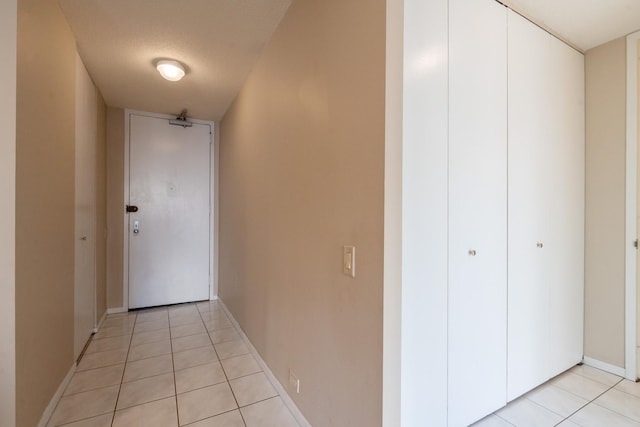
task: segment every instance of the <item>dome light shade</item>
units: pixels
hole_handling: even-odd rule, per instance
[[[178,81],[182,79],[185,75],[185,69],[183,65],[177,61],[173,60],[161,60],[156,63],[156,67],[161,76],[167,80],[172,81]]]

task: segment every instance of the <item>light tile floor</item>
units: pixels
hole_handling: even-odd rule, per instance
[[[174,427],[187,425],[193,427],[293,427],[298,425],[220,305],[214,301],[136,311],[108,316],[101,330],[95,335],[49,421],[47,426],[90,427]]]
[[[512,402],[503,408],[473,425],[475,427],[542,427],[551,426],[572,427],[620,427],[633,426],[640,427],[640,383],[636,383],[585,365],[579,365],[562,374]]]

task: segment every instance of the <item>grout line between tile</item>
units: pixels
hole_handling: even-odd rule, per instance
[[[126,362],[120,362],[122,363],[118,363],[111,365],[101,366],[83,370],[81,371],[77,371],[77,369],[74,373],[74,377],[76,373],[82,373],[94,371],[94,370],[107,368],[123,364],[126,365]]]
[[[551,409],[528,398],[526,394],[521,397],[536,405],[541,407],[563,418],[558,425],[567,420],[588,405],[594,404],[616,413],[629,419],[631,418],[605,407],[597,404],[595,401],[597,399],[612,389],[613,389],[625,379],[621,378],[613,385],[608,385],[589,377],[573,371],[567,370],[565,373],[569,372],[586,379],[608,387],[604,391],[593,398],[594,399],[589,400],[571,391],[553,384],[548,385],[552,386],[579,398],[587,401],[586,403],[564,418],[563,414],[559,414]],[[506,419],[500,416],[497,411],[492,414],[512,425],[514,425]],[[619,390],[619,391],[623,392],[625,391]],[[628,394],[634,396],[634,395],[627,393]]]
[[[247,377],[253,375],[260,374],[258,373],[263,373],[264,375],[264,372],[261,368],[260,371],[251,373],[249,374],[243,375],[236,377],[233,378],[227,381],[234,381],[238,379]],[[272,385],[270,380],[269,382],[273,387],[273,383]],[[268,381],[268,378],[267,379]]]
[[[101,414],[100,414],[86,418],[80,419],[81,420],[71,421],[71,422],[58,425],[57,427],[61,427],[68,426],[74,423],[81,421],[91,420],[92,419],[104,416],[105,415],[109,414],[108,412],[107,413]],[[112,415],[112,423],[113,421],[113,413]]]
[[[509,421],[502,417],[496,413],[493,413],[493,415],[494,415],[503,421],[514,427],[518,427],[516,426]]]
[[[625,418],[633,422],[634,423],[639,423],[640,421],[629,417],[629,416],[622,414],[612,409],[601,405],[595,402],[593,402],[593,405],[599,406],[601,408],[614,413],[621,417]]]
[[[618,415],[628,419],[636,423],[640,422],[640,420],[637,420],[610,408],[604,406],[596,402],[595,401],[595,400],[611,390],[615,388],[615,386],[619,384],[623,381],[624,381],[624,378],[621,378],[620,380],[604,392],[598,396],[592,401],[589,403],[593,403],[593,404],[610,411],[615,413]],[[620,392],[637,398],[638,396],[628,393],[618,389],[614,389]]]
[[[131,330],[121,334],[117,335],[106,336],[96,337],[93,338],[92,341],[99,341],[105,339],[123,337],[123,336],[132,335],[134,332],[134,328],[131,328]],[[105,328],[101,330],[109,329],[110,328]],[[93,335],[98,335],[99,333],[99,332],[95,334]]]
[[[207,335],[213,347],[219,362],[221,366],[222,371],[225,377],[227,385],[231,391],[233,397],[236,404],[236,409],[240,415],[243,423],[246,427],[246,422],[242,413],[240,410],[240,406],[237,399],[234,391],[230,384],[230,382],[226,372],[222,364],[222,360],[221,360],[209,333],[211,331],[207,331]],[[200,316],[204,324],[204,320],[202,318],[202,314],[198,308]],[[205,327],[206,329],[206,324]]]
[[[612,388],[619,392],[623,393],[627,395],[635,397],[640,399],[640,396],[626,391],[621,389],[615,388],[616,386],[625,380],[625,378],[614,385]]]
[[[138,362],[144,360],[152,359],[158,357],[166,356],[172,353],[163,353],[165,354],[161,354],[145,357],[143,357],[139,359],[131,360],[127,359],[126,363],[131,363]]]
[[[160,376],[169,374],[171,372],[165,372],[163,373],[155,374],[139,378],[137,378],[133,380],[126,381],[122,381],[121,384],[128,384],[136,381],[143,380]]]
[[[595,370],[604,372],[605,373],[614,376],[618,378],[618,380],[614,385],[614,386],[620,382],[620,380],[621,380],[625,379],[614,374],[610,374],[609,372],[603,371],[600,369],[591,367],[591,366],[583,364],[581,365],[579,364],[564,372],[570,372],[574,374],[578,375],[582,377],[606,386],[609,386],[609,384],[605,383],[576,371],[573,371],[574,368],[578,366],[586,366]]]
[[[178,401],[176,374],[174,355],[173,348],[173,341],[171,332],[171,328],[169,328],[169,338],[171,349],[171,355],[174,384],[174,391],[175,401],[176,413],[177,423],[179,427],[181,424],[180,419],[180,415]]]
[[[178,372],[183,371],[187,369],[203,366],[210,363],[217,362],[215,361],[220,362],[219,358],[218,360],[204,362],[196,364],[197,365],[188,366],[184,368],[178,369],[174,369],[174,372]]]
[[[114,422],[118,403],[120,396],[121,391],[125,372],[126,370],[126,361],[128,358],[129,353],[131,346],[131,341],[133,338],[133,334],[132,332],[130,340],[129,345],[127,348],[127,354],[125,358],[125,367],[124,367],[118,390],[118,393],[115,404],[112,417],[111,426],[113,426],[113,422]],[[137,314],[134,315],[135,321],[133,322],[137,321]]]
[[[615,387],[622,379],[621,380],[617,382],[613,385],[612,386],[608,386],[599,382],[598,383],[606,386],[610,388],[608,388],[598,395],[593,398],[592,400],[588,400],[587,403],[582,406],[569,415],[556,425],[558,425],[567,420],[581,410],[587,406],[593,404],[597,405],[598,404],[594,401]],[[574,396],[581,397],[567,390],[561,389],[563,390],[570,393],[574,395]],[[589,379],[591,378],[586,377],[582,377],[585,378]],[[591,379],[591,380],[597,382],[597,381]],[[611,411],[614,412],[616,411]],[[618,414],[621,415],[623,414]]]
[[[562,418],[564,418],[560,421],[562,422],[565,420],[563,415],[557,413],[549,408],[534,401],[529,399],[530,398],[525,397],[526,395],[519,397],[518,399],[524,398],[524,399],[533,404],[549,412]]]
[[[149,344],[155,344],[164,341],[164,339],[162,340],[152,341],[139,344],[137,344],[131,345],[131,348],[140,347],[138,346]]]
[[[110,367],[118,365],[124,363],[126,363],[126,361],[124,362],[111,363],[104,365],[86,369],[78,370],[77,369],[74,373],[75,376],[75,372],[79,373],[86,372],[97,369]]]
[[[115,411],[114,416],[115,419],[115,413],[119,412],[140,406],[164,400],[169,399],[172,397],[176,397],[173,394],[172,396],[168,396],[151,400],[135,404],[135,405],[128,406],[125,408],[120,409]]]
[[[178,395],[183,395],[194,391],[201,390],[205,388],[211,387],[217,385],[223,384],[229,381],[224,380],[219,382],[211,384],[210,384],[203,386],[199,386],[195,388],[182,392],[176,394]]]
[[[243,406],[239,406],[239,410],[241,408],[246,408],[253,405],[260,403],[277,398],[281,397],[280,396],[279,394],[275,394],[277,395],[273,396],[259,400]]]
[[[102,413],[83,418],[70,421],[63,424],[57,424],[55,427],[61,427],[68,426],[75,423],[84,421],[100,417],[104,415],[112,414],[112,424],[113,422],[113,412],[109,411],[109,412]],[[53,427],[55,426],[49,426],[47,423],[47,427]]]
[[[240,412],[238,408],[232,410],[223,412],[210,417],[209,417],[199,420],[186,424],[179,427],[186,427],[191,426],[195,424],[203,421],[212,419],[218,416],[230,413],[234,411],[236,411]],[[244,419],[243,418],[243,422],[244,424]],[[247,426],[246,425],[246,424],[243,425]]]
[[[590,400],[589,399],[589,403],[601,396],[601,395],[605,393],[615,386],[615,384],[611,386],[604,384],[598,382],[586,377],[580,375],[578,375],[588,380],[593,381],[597,383],[606,387],[608,388],[603,391],[603,392],[597,395],[594,399]],[[551,384],[554,386],[582,399],[587,400],[586,398],[577,394],[572,391],[559,386],[554,384]],[[577,375],[579,374],[572,373],[571,371],[572,374]]]
[[[110,385],[97,387],[73,393],[65,394],[62,395],[61,398],[64,397],[73,396],[81,394],[88,392],[93,392],[99,390],[117,386],[118,384],[112,384]]]

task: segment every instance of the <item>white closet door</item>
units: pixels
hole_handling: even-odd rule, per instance
[[[543,350],[548,346],[549,316],[549,286],[544,267],[544,251],[548,251],[549,246],[545,223],[550,216],[545,193],[550,178],[548,161],[544,145],[548,142],[547,128],[540,126],[546,113],[548,96],[544,89],[547,85],[543,64],[547,61],[545,46],[545,33],[517,14],[509,11],[508,59],[509,127],[509,250],[508,375],[508,399],[512,400],[545,381],[548,369],[547,352]]]
[[[97,96],[96,89],[79,55],[76,53],[76,105],[75,182],[75,259],[74,282],[74,358],[78,358],[88,341],[96,324],[95,302],[96,292],[96,211],[97,123]]]
[[[402,403],[401,408],[402,424],[408,426],[445,426],[447,417],[447,312],[448,272],[447,268],[448,220],[447,158],[448,154],[448,0],[411,1],[405,4],[403,68],[402,169],[402,323],[401,357],[402,363],[401,387]]]
[[[551,179],[546,181],[548,200],[548,242],[545,262],[549,272],[550,316],[548,372],[550,378],[568,369],[581,361],[583,354],[584,261],[584,147],[585,136],[584,107],[584,56],[545,32],[547,58],[545,70],[540,70],[548,76],[547,98],[545,102],[545,122],[539,126],[549,129],[546,158]]]
[[[507,272],[507,84],[506,8],[492,0],[450,0],[450,45],[449,192],[450,220],[449,275],[448,422],[450,426],[468,425],[506,404]]]
[[[554,37],[513,12],[509,12],[508,91],[509,95],[509,265],[508,364],[508,400],[514,399],[579,361],[582,353],[583,259],[584,112],[583,91],[584,74],[580,55]]]

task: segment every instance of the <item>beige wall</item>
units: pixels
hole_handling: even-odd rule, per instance
[[[585,261],[585,356],[624,368],[625,294],[625,251],[625,190],[626,100],[626,40],[622,38],[585,52],[586,78],[586,174]]]
[[[0,61],[3,65],[0,69],[0,344],[0,418],[3,426],[10,427],[15,426],[15,258],[15,176],[16,124],[16,54],[17,0],[3,0],[0,4]]]
[[[107,228],[108,232],[107,245],[107,308],[119,308],[123,306],[122,288],[123,284],[123,270],[124,190],[124,109],[108,107],[106,125],[107,139],[106,143],[107,197]]]
[[[220,295],[269,366],[313,426],[381,426],[382,420],[383,209],[385,129],[385,1],[302,0],[294,2],[221,125],[220,156]],[[342,245],[356,245],[356,279],[342,275]],[[301,394],[297,394],[288,384],[289,367],[301,380]]]
[[[75,102],[75,41],[55,0],[20,0],[18,4],[17,123],[16,228],[16,348],[17,426],[35,427],[56,390],[73,364],[74,310],[74,138]]]
[[[97,90],[97,137],[96,158],[97,162],[96,169],[97,176],[96,183],[96,289],[96,319],[99,323],[107,309],[107,214],[106,210],[107,206],[107,171],[106,118],[107,108],[103,98],[99,90]]]

